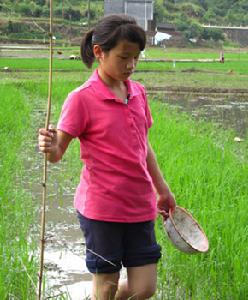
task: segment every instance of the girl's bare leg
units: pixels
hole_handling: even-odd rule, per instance
[[[117,290],[119,278],[119,272],[115,273],[109,273],[93,274],[93,287],[91,300],[112,300],[116,297],[115,296]]]
[[[131,299],[140,300],[151,298],[154,294],[156,290],[157,278],[157,264],[150,264],[144,266],[127,268],[127,280],[121,281],[118,287],[118,290],[116,294],[116,300],[125,300],[129,298]]]

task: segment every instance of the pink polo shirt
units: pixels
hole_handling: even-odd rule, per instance
[[[138,83],[130,80],[126,81],[129,98],[127,105],[111,91],[100,78],[96,70],[84,84],[70,93],[64,104],[57,128],[80,139],[80,156],[84,164],[75,196],[74,203],[75,208],[84,216],[91,219],[116,222],[141,222],[156,219],[156,196],[152,185],[152,181],[147,169],[146,159],[147,153],[147,137],[148,129],[152,124],[152,119],[148,105],[144,87]]]

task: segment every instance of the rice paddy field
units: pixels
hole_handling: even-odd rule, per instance
[[[160,167],[177,200],[177,204],[188,209],[204,229],[209,240],[210,248],[207,254],[188,255],[180,252],[173,247],[165,235],[161,218],[156,221],[156,233],[163,252],[158,271],[158,290],[154,299],[173,300],[248,300],[248,209],[247,205],[248,191],[248,141],[247,126],[242,133],[241,142],[235,142],[234,138],[240,135],[233,126],[223,126],[221,121],[217,123],[207,118],[196,117],[173,105],[173,100],[168,104],[165,90],[169,88],[189,88],[227,89],[245,93],[238,101],[247,110],[248,52],[243,49],[225,51],[225,64],[218,63],[219,51],[201,49],[197,50],[163,49],[146,49],[146,61],[141,61],[133,78],[145,84],[149,90],[155,86],[162,88],[162,92],[148,94],[154,122],[149,134],[150,141],[156,153]],[[34,52],[30,51],[30,58],[25,58],[29,53],[21,51],[0,56],[0,92],[1,96],[0,117],[0,131],[1,135],[0,152],[0,245],[0,299],[36,299],[36,292],[39,255],[38,249],[39,245],[36,232],[39,228],[40,186],[42,174],[42,156],[37,149],[37,130],[44,125],[47,98],[48,58],[36,58]],[[84,67],[80,61],[55,56],[54,67],[51,123],[56,124],[62,104],[68,93],[88,78],[91,72]],[[77,141],[70,146],[61,164],[49,166],[49,202],[53,201],[52,193],[56,182],[56,188],[62,191],[67,188],[74,189],[77,184],[81,166]],[[56,293],[52,290],[47,291],[44,283],[44,298],[57,299],[77,299],[65,293]],[[77,49],[64,49],[65,54]],[[212,59],[206,63],[198,60]],[[184,99],[182,94],[182,101],[189,101],[193,99]],[[62,208],[63,196],[59,201]],[[43,55],[49,55],[44,51]]]

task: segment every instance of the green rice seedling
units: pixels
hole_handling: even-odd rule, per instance
[[[177,59],[190,59],[194,60],[201,59],[219,59],[221,49],[190,49],[164,48],[154,47],[151,47],[147,48],[145,53],[147,58],[154,58]],[[225,50],[224,48],[224,57],[229,60],[248,60],[248,54],[247,50],[243,49]]]
[[[134,73],[132,78],[144,84],[148,88],[156,86],[160,86],[165,88],[170,87],[191,87],[202,88],[206,87],[213,88],[235,88],[242,89],[246,88],[247,75],[241,75],[237,73],[233,73],[227,74],[227,72],[204,71],[204,69],[200,71],[194,71],[190,70],[183,72],[177,69],[173,71],[168,70],[163,72],[154,70],[152,72],[140,71]],[[5,83],[19,83],[23,84],[23,82],[44,82],[44,85],[47,85],[47,74],[46,70],[35,72],[31,71],[20,72],[16,71],[1,73],[2,79]],[[59,82],[61,86],[68,82],[76,82],[79,86],[90,76],[91,70],[86,72],[76,71],[66,73],[54,70],[53,79],[55,83]]]
[[[246,299],[248,295],[247,280],[248,280],[247,263],[248,248],[247,243],[248,238],[247,227],[247,208],[246,201],[248,193],[247,187],[248,173],[248,163],[235,155],[233,143],[233,133],[219,130],[217,134],[215,126],[201,122],[194,122],[186,116],[172,111],[163,104],[152,102],[152,109],[155,122],[150,135],[152,144],[157,154],[158,161],[170,185],[176,196],[178,205],[182,206],[189,210],[205,230],[210,242],[210,251],[206,254],[191,256],[181,253],[173,248],[165,237],[161,221],[157,226],[158,237],[163,247],[163,258],[161,262],[159,271],[160,281],[163,291],[164,299]]]
[[[175,68],[172,62],[160,62],[140,61],[138,65],[137,70],[150,70],[169,71],[173,71],[178,70],[182,71],[188,70],[195,71],[206,70],[216,72],[220,72],[244,74],[248,74],[248,60],[230,60],[222,64],[218,62],[176,62]],[[48,66],[48,59],[34,58],[30,59],[24,58],[0,58],[0,69],[3,69],[4,67],[8,67],[10,71],[21,70],[35,70],[39,71],[43,70],[47,70]],[[54,71],[59,70],[68,71],[87,71],[86,67],[81,63],[83,62],[75,60],[70,60],[54,59]],[[93,66],[96,67],[96,64]]]
[[[8,67],[11,70],[45,70],[45,72],[48,68],[49,62],[48,58],[6,58],[2,57],[0,61],[0,68]],[[53,64],[54,70],[59,69],[66,71],[87,69],[83,65],[81,61],[75,60],[58,59],[54,59],[54,60]]]
[[[22,181],[24,174],[24,162],[21,157],[21,152],[27,145],[28,134],[31,132],[26,129],[29,128],[31,108],[27,102],[25,97],[19,90],[12,86],[4,85],[0,85],[1,100],[0,117],[0,131],[1,135],[0,154],[1,159],[0,168],[0,213],[1,217],[0,232],[0,241],[1,245],[0,250],[0,283],[0,299],[33,299],[35,294],[35,288],[36,280],[35,276],[36,264],[36,260],[32,243],[28,243],[30,224],[33,219],[34,213],[34,209],[30,193],[26,191]]]

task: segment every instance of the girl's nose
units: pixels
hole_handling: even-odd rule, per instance
[[[133,69],[135,66],[136,62],[134,58],[130,60],[129,60],[127,64],[127,68],[129,69]]]

